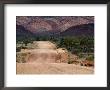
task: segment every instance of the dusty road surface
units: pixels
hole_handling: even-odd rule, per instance
[[[68,58],[68,54],[67,50],[63,50],[63,48],[57,48],[56,44],[52,43],[54,42],[46,41],[34,41],[33,43],[35,47],[34,49],[23,49],[19,52],[17,52],[17,56],[22,58],[22,55],[23,57],[24,59],[23,60],[27,63],[33,63],[31,62],[38,63],[43,63],[45,62],[48,63],[46,62],[51,63],[56,63],[61,62],[65,63],[63,62],[67,63],[68,61],[67,62]],[[18,61],[19,61],[21,61],[20,58],[19,59],[19,60],[18,59],[17,57],[17,62]],[[23,56],[24,54],[26,55],[24,56]],[[19,56],[18,55],[19,53]]]
[[[86,67],[78,65],[72,64],[68,64],[68,53],[67,51],[62,49],[63,48],[56,48],[56,45],[53,43],[49,41],[36,41],[32,44],[34,44],[36,48],[34,49],[29,49],[23,50],[20,52],[18,53],[21,53],[22,56],[22,53],[29,53],[29,55],[27,54],[23,60],[26,59],[25,61],[27,62],[24,63],[16,63],[16,73],[19,74],[93,74],[94,72],[94,71],[93,67]],[[21,62],[21,58],[22,57],[18,58],[18,62],[20,60]]]
[[[78,65],[63,63],[18,63],[16,64],[17,66],[16,70],[17,72],[15,73],[20,74],[93,74],[94,72],[94,71],[93,67],[86,67]]]
[[[33,44],[36,45],[36,48],[43,49],[56,49],[56,44],[53,43],[49,41],[34,41]]]

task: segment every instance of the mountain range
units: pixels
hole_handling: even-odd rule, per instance
[[[29,37],[43,35],[53,35],[58,36],[56,35],[65,36],[83,36],[81,35],[89,36],[93,36],[94,34],[94,16],[17,16],[16,19],[16,33],[17,37],[25,36]]]

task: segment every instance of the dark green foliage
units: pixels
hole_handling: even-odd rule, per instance
[[[93,47],[94,49],[94,41],[93,37],[64,37],[60,39],[59,38],[60,42],[58,45],[61,47],[65,47],[66,48],[73,53],[77,54],[77,53],[81,52],[86,53],[94,52]]]
[[[21,42],[22,41],[25,45],[25,46],[29,43],[32,43],[34,41],[50,41],[56,44],[57,44],[57,48],[65,48],[73,54],[75,54],[82,58],[83,57],[85,57],[85,55],[80,55],[80,53],[94,53],[94,37],[92,36],[82,36],[78,37],[74,36],[64,36],[66,37],[58,36],[59,37],[54,36],[50,35],[52,36],[45,36],[41,35],[43,36],[38,36],[26,38],[24,39],[25,38],[21,38],[17,39],[17,43]],[[22,46],[21,49],[25,49],[26,47]],[[17,50],[18,51],[20,51],[18,47]]]
[[[17,44],[20,40],[21,41],[26,45],[29,43],[31,43],[36,40],[37,41],[51,41],[56,43],[58,47],[60,47],[65,48],[73,53],[77,54],[81,52],[85,53],[89,53],[94,52],[94,37],[68,37],[70,36],[66,37],[56,37],[50,36],[46,37],[48,36],[44,36],[40,37],[42,36],[38,37],[37,36],[34,38],[29,38],[18,40],[17,38]]]
[[[90,56],[86,57],[86,60],[91,60],[89,61],[94,60],[94,55],[88,55]]]

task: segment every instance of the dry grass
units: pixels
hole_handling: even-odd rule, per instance
[[[21,63],[26,63],[26,58],[28,54],[29,53],[18,53],[17,51],[16,56],[16,62]]]

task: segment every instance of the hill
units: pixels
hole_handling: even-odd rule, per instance
[[[16,25],[17,35],[17,39],[19,39],[21,37],[27,37],[44,36],[50,36],[48,37],[53,36],[54,38],[54,36],[58,37],[59,36],[69,36],[67,35],[73,36],[86,35],[84,36],[90,35],[90,36],[92,35],[93,37],[94,33],[94,17],[92,16],[88,17],[90,16],[17,16],[16,19]]]
[[[90,24],[85,24],[74,26],[73,26],[69,28],[63,32],[62,31],[60,35],[63,36],[94,36],[94,24],[92,23],[88,23]]]

